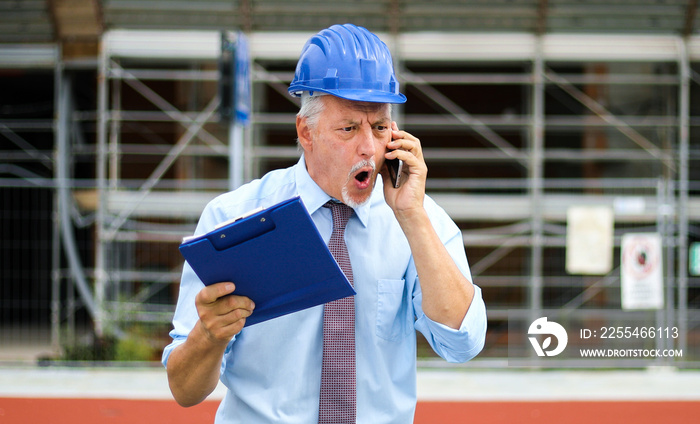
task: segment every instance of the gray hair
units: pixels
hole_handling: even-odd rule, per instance
[[[305,90],[301,95],[301,103],[299,112],[297,114],[297,118],[306,118],[307,123],[310,128],[313,129],[317,126],[320,116],[323,111],[325,106],[321,99],[322,95],[311,95]],[[297,137],[297,148],[299,152],[304,151]]]
[[[314,95],[310,95],[307,91],[303,91],[301,97],[301,105],[297,117],[302,118],[306,118],[308,124],[311,128],[315,128],[318,123],[320,116],[324,109],[324,104],[321,98],[326,94],[320,95],[318,94]]]

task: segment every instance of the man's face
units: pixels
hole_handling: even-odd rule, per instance
[[[358,206],[369,200],[380,169],[384,162],[385,145],[391,140],[391,121],[388,104],[383,104],[349,101],[328,95],[320,99],[326,104],[315,128],[308,127],[303,120],[297,122],[297,128],[301,145],[304,149],[306,162],[309,174],[326,193],[352,207]]]

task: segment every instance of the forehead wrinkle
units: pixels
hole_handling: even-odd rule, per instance
[[[375,126],[379,124],[386,123],[390,121],[390,117],[386,114],[381,114],[380,112],[360,110],[356,110],[365,116],[356,116],[348,117],[346,116],[341,119],[342,122],[354,125],[360,125],[366,122],[370,124],[370,126]],[[380,113],[377,117],[376,113]]]
[[[328,101],[334,101],[340,103],[343,107],[360,112],[368,114],[377,113],[388,112],[389,108],[389,104],[383,103],[352,101],[346,99],[338,98],[334,98],[332,99],[328,99]]]
[[[365,102],[351,102],[351,108],[368,116],[368,118],[372,115],[380,115],[375,122],[371,122],[374,124],[389,119],[388,108],[386,104],[381,104]]]

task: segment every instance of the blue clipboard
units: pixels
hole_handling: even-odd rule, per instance
[[[348,296],[357,294],[331,254],[299,197],[295,197],[265,209],[257,211],[228,223],[202,236],[186,238],[179,248],[182,255],[205,285],[227,281],[235,282],[236,287],[234,294],[249,297],[256,305],[254,312],[245,320],[247,326]]]

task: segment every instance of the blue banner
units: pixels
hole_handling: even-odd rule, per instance
[[[247,37],[242,32],[238,32],[235,53],[235,100],[234,98],[235,118],[240,125],[246,126],[250,123],[251,105],[251,90],[249,49]]]

